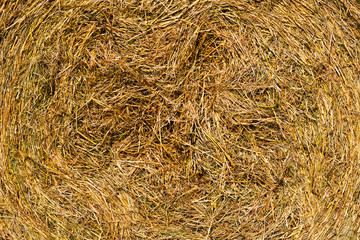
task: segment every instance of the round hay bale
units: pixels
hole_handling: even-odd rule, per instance
[[[360,170],[359,166],[360,134],[360,82],[359,78],[360,34],[360,6],[348,0],[335,1],[315,0],[303,1],[281,0],[254,1],[250,0],[143,1],[95,0],[16,1],[4,0],[0,7],[0,239],[298,239],[357,239],[360,234]]]

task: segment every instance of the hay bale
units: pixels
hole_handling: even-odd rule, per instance
[[[359,239],[360,220],[359,215],[360,176],[359,159],[360,142],[359,103],[360,10],[356,2],[312,0],[307,1],[195,0],[132,1],[100,0],[14,1],[6,0],[0,4],[0,173],[0,238],[5,239],[320,239]]]

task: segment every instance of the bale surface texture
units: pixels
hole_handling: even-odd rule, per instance
[[[360,7],[356,1],[341,0],[123,0],[0,0],[0,239],[360,239]]]

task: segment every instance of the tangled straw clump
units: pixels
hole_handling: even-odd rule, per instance
[[[0,5],[0,217],[0,239],[351,239],[360,237],[360,125],[359,121],[360,107],[360,10],[356,2],[315,0],[303,1],[167,0],[81,0],[15,1],[5,0]]]

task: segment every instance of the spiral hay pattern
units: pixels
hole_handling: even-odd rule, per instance
[[[355,1],[336,0],[238,0],[46,0],[4,0],[0,5],[0,239],[358,239],[360,235],[360,74],[360,8]]]

